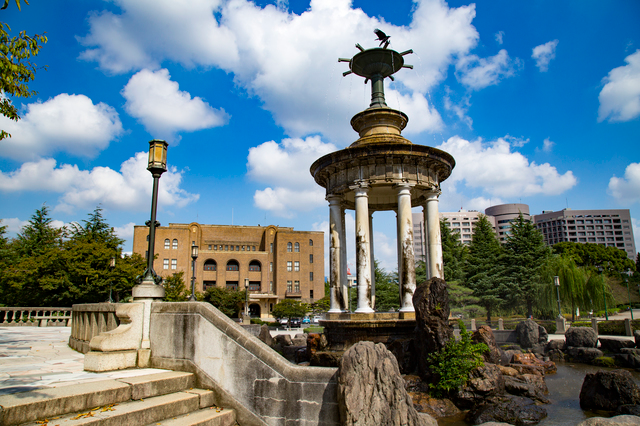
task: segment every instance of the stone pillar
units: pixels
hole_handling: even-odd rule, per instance
[[[370,240],[370,257],[371,273],[370,271],[371,277],[371,306],[375,311],[375,283],[376,285],[375,278],[375,265],[374,248],[373,215],[374,211],[369,211],[369,218]]]
[[[397,238],[399,242],[399,263],[398,267],[399,273],[399,281],[401,298],[400,303],[400,312],[414,312],[412,300],[416,286],[415,263],[413,241],[413,227],[411,207],[411,186],[408,184],[400,184],[396,186],[398,199],[398,213],[397,217],[398,225],[398,233]]]
[[[327,197],[330,208],[330,254],[329,258],[330,266],[330,308],[329,313],[338,313],[343,312],[346,308],[342,291],[342,271],[347,266],[342,263],[342,247],[344,239],[343,231],[343,213],[340,197],[332,195]]]
[[[356,313],[370,313],[374,312],[371,306],[371,269],[369,216],[368,201],[368,188],[365,184],[355,188],[355,217],[356,239],[356,252],[357,284],[358,293]]]
[[[427,205],[425,200],[423,207],[423,229],[422,227],[423,235],[423,243],[424,257],[426,276],[427,280],[431,278],[430,271],[430,264],[429,253],[430,253],[428,237],[427,214]]]
[[[426,209],[427,234],[429,247],[429,278],[437,277],[438,278],[444,279],[443,260],[440,229],[439,212],[438,206],[440,191],[435,191],[427,194]]]
[[[340,285],[342,297],[342,306],[345,306],[344,311],[347,312],[349,305],[349,285],[347,275],[348,277],[347,250],[346,225],[345,216],[345,210],[343,205],[341,205],[340,210],[341,224],[340,233],[341,249],[340,254],[341,258]]]

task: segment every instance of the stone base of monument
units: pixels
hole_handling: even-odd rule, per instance
[[[416,321],[414,312],[402,312],[398,313],[347,313],[327,314],[327,320],[320,320],[320,325],[324,327],[324,334],[328,342],[327,350],[334,351],[343,351],[361,341],[370,341],[376,343],[383,343],[387,346],[397,340],[413,339],[415,332]]]

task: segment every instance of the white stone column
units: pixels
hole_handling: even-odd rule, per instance
[[[412,300],[416,287],[415,260],[413,242],[413,227],[411,207],[411,186],[408,184],[399,184],[396,186],[398,199],[398,212],[397,219],[398,223],[399,259],[399,266],[398,264],[400,291],[401,296],[400,303],[400,312],[414,312]]]
[[[368,194],[369,187],[363,185],[355,188],[355,217],[356,239],[356,258],[358,299],[356,313],[370,313],[374,312],[371,306],[371,292],[370,237],[369,221]]]
[[[346,266],[342,264],[342,244],[344,236],[342,232],[343,228],[343,212],[341,204],[341,199],[339,196],[331,195],[327,197],[330,209],[330,255],[329,259],[330,265],[330,308],[329,313],[339,313],[345,311],[344,300],[342,293],[341,281],[342,271]]]
[[[375,277],[375,270],[374,243],[373,220],[373,215],[374,211],[370,210],[369,213],[369,218],[370,240],[370,249],[371,281],[371,306],[375,311],[375,295],[376,291],[375,284],[376,286]]]
[[[439,215],[439,209],[438,207],[440,191],[435,191],[427,194],[426,211],[427,232],[429,248],[429,278],[435,277],[444,279],[443,262]]]
[[[347,249],[346,226],[344,205],[341,205],[340,211],[341,223],[340,233],[341,249],[340,253],[341,259],[340,284],[341,292],[343,300],[344,312],[347,312],[349,307],[349,294],[350,289],[348,279]]]

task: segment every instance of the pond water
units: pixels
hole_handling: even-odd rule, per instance
[[[587,373],[595,372],[604,368],[589,365],[557,362],[558,374],[544,376],[549,390],[547,397],[551,400],[551,404],[541,405],[547,410],[548,416],[537,426],[574,426],[590,417],[607,417],[608,413],[584,411],[579,406],[579,395],[584,378]],[[467,426],[471,424],[461,419],[439,419],[438,424],[442,426]],[[640,385],[640,372],[630,371],[636,382]]]

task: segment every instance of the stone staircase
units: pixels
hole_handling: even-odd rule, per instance
[[[211,390],[195,389],[195,376],[190,373],[169,371],[147,375],[127,378],[81,383],[0,396],[0,426],[19,425],[37,425],[62,426],[91,425],[118,426],[173,425],[231,426],[236,425],[236,414],[234,410],[219,408],[214,405],[214,394]]]

